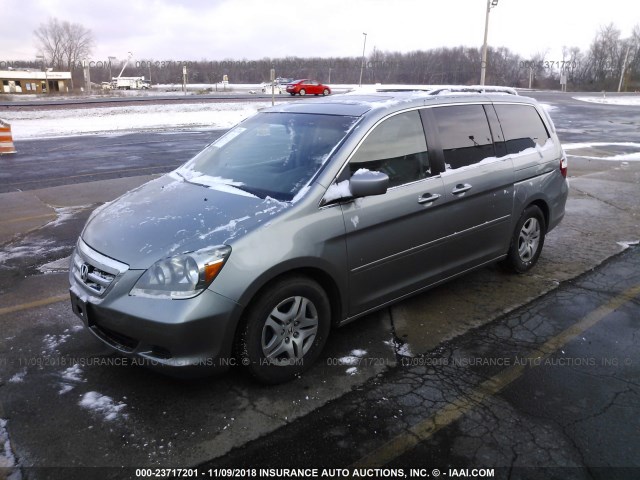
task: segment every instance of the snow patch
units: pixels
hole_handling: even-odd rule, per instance
[[[45,225],[46,227],[53,226],[58,226],[66,222],[79,212],[87,209],[92,208],[92,205],[81,205],[83,206],[60,207],[53,207],[56,213],[57,217],[56,219],[50,222]]]
[[[59,334],[61,335],[46,334],[43,338],[43,345],[46,350],[41,353],[45,354],[47,350],[49,353],[57,351],[58,347],[66,342],[70,338],[70,334]]]
[[[571,143],[563,144],[563,149],[567,151],[579,149],[585,149],[610,146],[611,147],[628,147],[632,149],[640,149],[640,143],[634,142],[593,142],[589,143]],[[600,156],[592,156],[576,155],[566,154],[569,156],[577,157],[595,160],[614,161],[640,161],[640,151],[625,153],[606,157]]]
[[[361,349],[353,349],[349,355],[342,357],[338,359],[338,365],[344,365],[348,366],[359,365],[361,362],[361,358],[367,355],[368,351]]]
[[[264,108],[270,107],[270,102],[226,102],[221,104],[211,103],[139,105],[96,108],[67,108],[63,109],[11,111],[3,112],[3,119],[12,124],[13,138],[18,140],[51,137],[70,136],[111,132],[140,131],[158,129],[173,131],[184,128],[228,129]]]
[[[349,183],[349,180],[344,180],[344,181],[337,183],[332,184],[327,190],[324,197],[325,202],[329,202],[341,198],[347,198],[352,196]]]
[[[94,391],[85,393],[78,404],[84,408],[102,416],[105,421],[114,421],[120,419],[125,419],[129,416],[121,411],[127,406],[121,402],[115,402],[112,398]]]
[[[11,444],[6,426],[7,426],[7,419],[0,419],[0,473],[3,479],[12,480],[20,480],[22,476],[19,470],[14,468],[18,466],[12,450]]]
[[[27,372],[27,368],[25,367],[19,372],[15,374],[9,379],[9,383],[20,383],[24,382],[24,377],[26,376]]]
[[[38,269],[41,273],[55,273],[68,272],[70,265],[70,256],[64,258],[53,261],[40,266]]]
[[[412,357],[414,356],[408,344],[406,343],[401,343],[400,341],[393,339],[382,342],[386,345],[390,346],[396,354],[401,356],[408,357]]]
[[[204,240],[211,235],[220,231],[234,232],[238,223],[242,222],[251,218],[249,216],[245,216],[240,218],[231,220],[226,224],[217,227],[211,231],[205,234],[200,235],[199,238]]]
[[[8,246],[0,251],[0,265],[1,265],[9,261],[28,256],[40,256],[51,253],[54,253],[69,248],[64,246],[51,246],[55,243],[51,240],[46,240],[44,241],[14,246]]]
[[[81,383],[85,381],[82,375],[82,369],[80,365],[77,364],[64,370],[60,375],[62,380],[59,384],[60,390],[57,392],[62,395],[74,389],[76,385],[75,384]]]
[[[623,247],[623,250],[625,250],[632,246],[636,246],[640,244],[640,240],[636,240],[634,241],[620,241],[616,243],[622,247]]]
[[[573,97],[573,99],[586,102],[613,105],[640,106],[640,96],[613,96],[605,97],[583,96],[576,96],[578,97]]]
[[[397,348],[397,354],[404,357],[412,357],[414,356],[408,344],[406,343],[401,345]]]
[[[65,381],[80,382],[84,381],[82,377],[81,378],[82,370],[80,365],[77,364],[68,368],[61,373],[61,376]]]

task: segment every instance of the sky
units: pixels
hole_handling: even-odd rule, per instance
[[[361,57],[366,33],[366,53],[370,54],[372,50],[407,52],[442,47],[466,46],[479,48],[483,42],[486,0],[316,0],[299,1],[267,0],[110,0],[106,1],[50,0],[0,0],[0,61],[33,60],[38,53],[33,31],[51,17],[80,24],[93,31],[96,43],[90,60],[106,62],[110,55],[124,60],[131,51],[135,60],[152,59],[156,61],[207,60],[278,58],[288,56],[307,57]],[[640,23],[640,11],[636,0],[501,0],[490,13],[489,45],[506,47],[528,59],[541,51],[549,61],[562,61],[561,46],[577,46],[586,51],[599,28],[612,22],[620,29],[623,38],[630,36],[633,26]]]

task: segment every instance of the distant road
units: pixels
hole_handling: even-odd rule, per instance
[[[217,93],[219,94],[191,95],[155,95],[135,97],[134,96],[94,98],[64,98],[29,100],[0,101],[0,111],[7,109],[39,108],[44,106],[48,108],[53,107],[67,108],[71,106],[75,108],[81,107],[120,106],[133,105],[142,103],[151,104],[185,103],[256,101],[265,101],[271,98],[271,95],[263,94],[250,94],[246,93],[230,94]],[[299,99],[303,97],[279,94],[275,97],[278,101]]]
[[[252,94],[247,91],[242,92],[226,93],[221,92],[206,94],[194,94],[186,95],[178,93],[171,93],[159,95],[104,97],[64,97],[42,98],[34,100],[5,100],[0,95],[0,113],[5,109],[36,109],[44,106],[48,108],[55,107],[65,108],[72,107],[88,108],[119,105],[123,106],[143,103],[150,104],[185,103],[258,101],[267,101],[271,98],[271,94],[262,93],[259,88],[255,88],[256,93]],[[570,99],[571,96],[602,96],[602,92],[571,92],[523,90],[518,92],[524,96],[551,98],[558,100]],[[304,98],[313,98],[313,96],[302,97],[285,94],[276,94],[275,99],[280,102],[300,100]],[[634,95],[630,94],[607,92],[606,96]],[[336,90],[335,94],[343,93],[345,92]]]

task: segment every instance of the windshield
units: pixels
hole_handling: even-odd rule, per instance
[[[290,201],[302,189],[322,166],[356,121],[358,117],[299,113],[260,113],[235,127],[200,153],[177,172],[194,183],[209,184],[213,180],[245,191],[262,198],[269,196],[279,200]],[[204,177],[208,177],[207,181],[198,181]]]

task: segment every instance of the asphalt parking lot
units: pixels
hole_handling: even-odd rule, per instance
[[[587,104],[556,92],[533,95],[549,106],[563,143],[599,143],[569,150],[570,196],[563,224],[549,234],[538,266],[529,275],[510,276],[490,266],[362,319],[333,333],[322,360],[308,374],[289,384],[272,387],[258,386],[238,368],[223,376],[182,382],[157,374],[105,350],[73,315],[68,301],[67,258],[88,215],[97,206],[152,178],[154,173],[113,178],[25,185],[19,192],[6,187],[0,195],[0,398],[0,437],[5,445],[6,475],[14,471],[11,461],[29,478],[122,478],[120,467],[193,467],[210,468],[312,465],[337,468],[370,465],[404,468],[523,467],[568,467],[567,478],[612,478],[595,469],[617,466],[619,479],[638,472],[639,463],[636,412],[640,401],[638,339],[632,323],[638,319],[638,252],[633,246],[640,238],[640,162],[605,159],[615,155],[640,151],[640,147],[620,146],[626,142],[640,143],[640,119],[637,108]],[[541,357],[559,359],[569,350],[571,358],[597,359],[598,365],[556,365],[512,371],[514,358],[534,361],[539,348]],[[510,365],[453,365],[453,358],[497,358],[510,357]],[[49,146],[44,140],[24,142],[32,157]],[[21,180],[19,155],[2,159]],[[428,421],[439,413],[449,420],[433,430]],[[73,168],[73,160],[61,158],[57,170]],[[603,308],[593,323],[579,323],[599,308]],[[571,437],[601,446],[593,452]],[[601,422],[571,422],[584,417],[605,419]],[[446,360],[449,364],[426,365],[426,359]],[[580,335],[556,338],[573,327]],[[190,141],[207,143],[206,135],[197,134]],[[167,153],[166,145],[159,141],[154,148]],[[84,160],[89,161],[93,152],[87,147]],[[621,410],[609,416],[610,404]],[[159,160],[173,166],[166,154]],[[161,168],[145,162],[143,168]],[[106,467],[98,471],[79,467]]]

